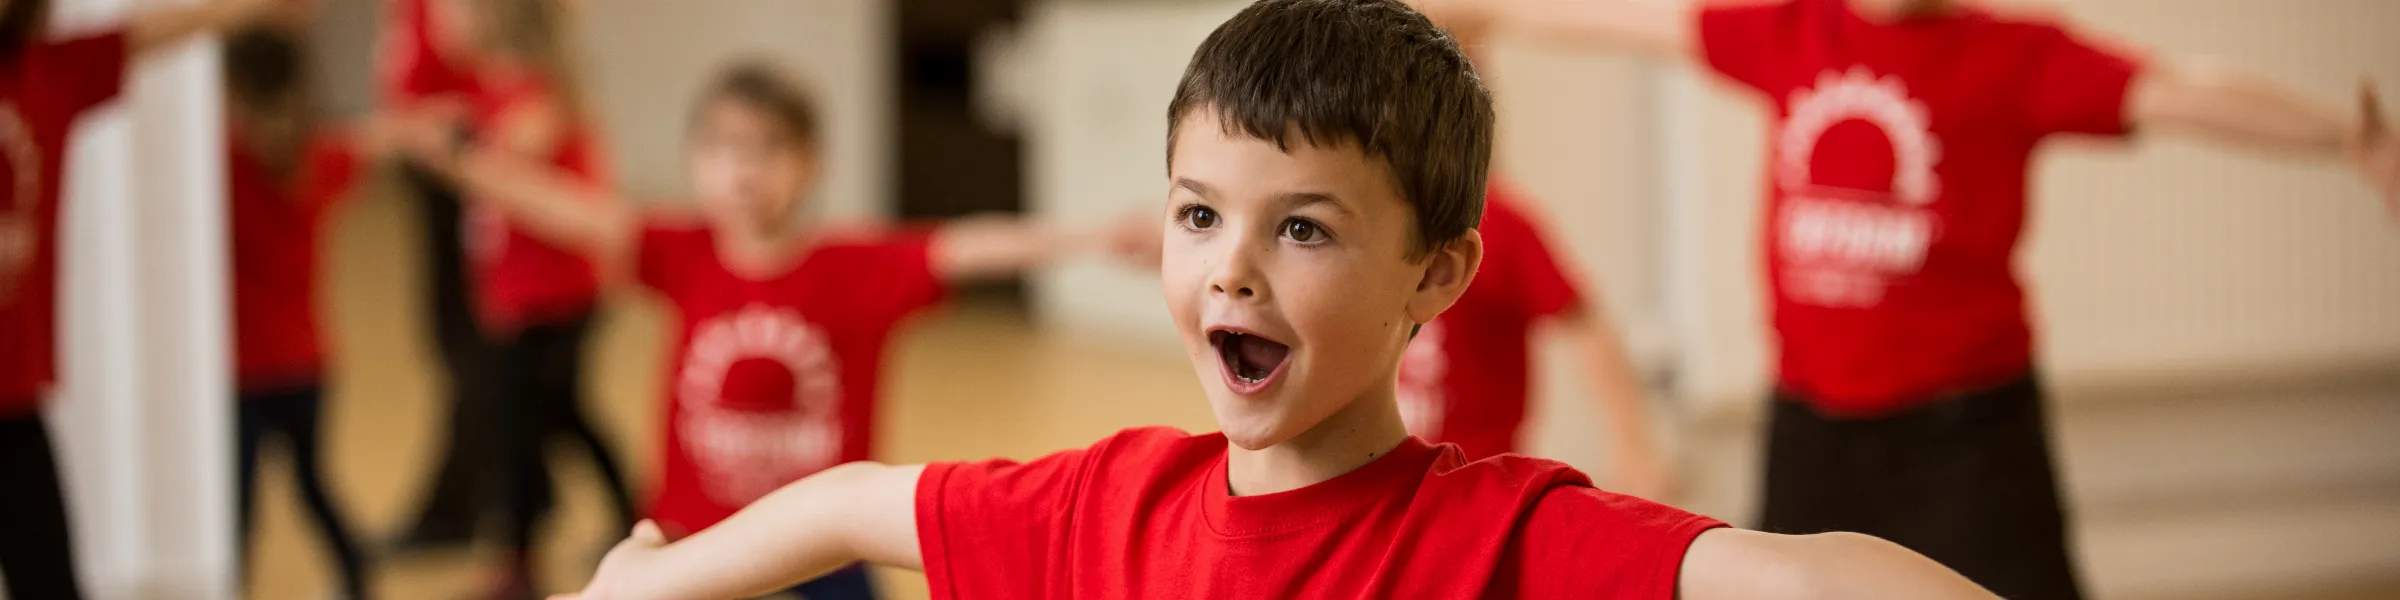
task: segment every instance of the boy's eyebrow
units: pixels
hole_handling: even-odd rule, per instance
[[[1356,213],[1351,207],[1341,201],[1335,196],[1330,194],[1314,192],[1294,192],[1281,195],[1278,199],[1283,202],[1290,204],[1293,210],[1317,204],[1324,204],[1345,215],[1355,217]]]
[[[1216,195],[1214,189],[1198,181],[1183,177],[1177,177],[1175,180],[1175,186],[1188,190],[1205,199],[1212,198]]]

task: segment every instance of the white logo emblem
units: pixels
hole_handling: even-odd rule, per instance
[[[843,437],[840,414],[842,404],[838,365],[823,332],[793,310],[753,305],[696,325],[688,354],[677,372],[675,410],[682,412],[678,433],[683,446],[702,473],[707,495],[719,503],[745,505],[786,483],[833,465],[839,458]],[[725,401],[723,386],[737,363],[760,358],[788,369],[793,379],[788,407],[772,398],[767,406],[734,406]]]
[[[1814,87],[1793,92],[1777,138],[1775,180],[1784,198],[1773,219],[1784,295],[1805,304],[1852,307],[1873,305],[1881,299],[1892,278],[1917,273],[1939,231],[1940,219],[1929,206],[1942,196],[1941,182],[1934,169],[1942,157],[1942,145],[1931,133],[1930,113],[1923,103],[1909,97],[1904,84],[1897,77],[1877,77],[1862,67],[1821,73]],[[1814,160],[1824,134],[1836,125],[1855,121],[1875,126],[1891,145],[1894,163],[1887,191],[1850,189],[1815,181]]]

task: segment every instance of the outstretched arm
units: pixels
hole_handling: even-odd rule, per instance
[[[1701,534],[1686,552],[1678,578],[1679,597],[1688,600],[1823,600],[1890,599],[1989,600],[1997,597],[1944,566],[1891,542],[1860,534],[1838,533],[1790,536],[1721,527]]]
[[[1151,223],[1143,218],[1138,225],[1124,220],[1102,226],[1056,226],[1016,217],[990,215],[964,218],[945,223],[935,231],[931,247],[933,267],[937,275],[947,280],[973,280],[1008,276],[1081,254],[1111,252],[1122,255],[1132,251],[1124,247],[1125,230]]]
[[[209,0],[201,3],[163,5],[134,14],[127,20],[126,37],[129,52],[138,58],[194,36],[218,32],[265,18],[294,0]]]
[[[467,199],[501,210],[509,222],[546,241],[591,258],[607,281],[624,281],[631,272],[639,222],[635,207],[628,201],[550,167],[515,157],[504,151],[477,151],[463,158],[447,171],[456,178]]]
[[[785,486],[759,500],[724,521],[684,540],[666,544],[655,525],[646,521],[606,556],[593,580],[582,592],[558,596],[553,600],[683,599],[708,600],[758,597],[778,591],[861,560],[895,567],[923,568],[916,532],[915,495],[922,465],[890,466],[872,463],[851,463],[821,472]]]
[[[1560,315],[1555,323],[1556,331],[1567,339],[1574,348],[1577,363],[1610,422],[1614,424],[1612,491],[1661,502],[1671,502],[1676,489],[1674,472],[1653,431],[1646,399],[1648,395],[1639,375],[1626,353],[1620,337],[1604,315],[1588,309],[1577,309]]]
[[[2126,107],[2128,121],[2138,129],[2180,132],[2261,149],[2349,159],[2397,216],[2400,217],[2400,140],[2388,129],[2373,84],[2362,84],[2356,106],[2346,109],[2313,102],[2296,93],[2252,75],[2206,65],[2161,65],[2138,77],[2132,85]]]
[[[1497,30],[1519,32],[1563,43],[1603,46],[1632,51],[1664,59],[1697,55],[1697,22],[1694,13],[1699,2],[1682,3],[1664,0],[1410,0],[1414,6],[1462,38],[1477,38],[1484,31]]]

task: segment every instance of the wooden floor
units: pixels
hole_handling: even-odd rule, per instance
[[[1212,425],[1186,362],[1173,352],[1138,351],[1046,336],[1010,311],[951,307],[912,323],[887,365],[878,441],[882,460],[904,462],[998,456],[1028,457],[1083,444],[1126,426],[1161,424],[1206,431]],[[396,201],[360,203],[340,229],[328,259],[332,290],[326,301],[338,364],[327,418],[329,479],[355,522],[373,538],[389,534],[415,499],[436,450],[443,416],[435,400],[431,350],[420,331],[412,223]],[[664,331],[655,307],[639,297],[616,301],[592,347],[592,407],[603,429],[614,437],[637,482],[655,472]],[[304,525],[282,460],[270,460],[262,474],[260,512],[249,576],[250,598],[312,600],[334,597],[329,565],[312,531]],[[621,534],[605,523],[602,498],[585,463],[564,457],[562,504],[544,546],[545,588],[562,591],[584,580],[605,546]],[[482,557],[472,552],[375,564],[376,592],[382,598],[464,598],[479,589]],[[2400,584],[2385,586],[2296,589],[2251,597],[2326,600],[2400,599]],[[879,572],[891,598],[924,598],[923,579],[912,572]]]

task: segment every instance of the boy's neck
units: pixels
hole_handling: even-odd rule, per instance
[[[769,279],[788,272],[805,252],[808,228],[796,223],[773,227],[748,223],[717,227],[717,246],[727,268],[739,276],[750,279]]]
[[[1387,383],[1356,399],[1309,430],[1267,448],[1250,451],[1229,443],[1227,471],[1229,490],[1233,496],[1253,496],[1289,491],[1329,480],[1369,464],[1401,444],[1409,435],[1397,409],[1395,383]]]

